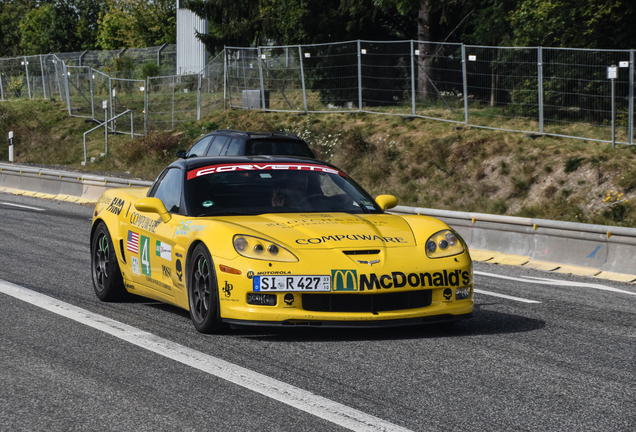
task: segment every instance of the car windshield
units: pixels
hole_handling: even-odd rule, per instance
[[[246,164],[237,163],[208,166],[188,171],[186,187],[186,196],[188,211],[193,216],[236,215],[240,214],[251,215],[269,213],[317,212],[376,213],[383,212],[368,194],[337,169],[322,165],[295,163],[286,164],[276,163]]]
[[[256,140],[250,140],[246,142],[245,155],[283,155],[300,156],[314,158],[314,156],[308,146],[304,141],[296,140],[291,140],[260,139]]]

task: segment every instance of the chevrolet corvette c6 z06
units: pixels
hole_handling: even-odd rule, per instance
[[[260,156],[226,157],[183,158],[169,165],[149,188],[119,188],[105,191],[95,206],[90,242],[92,279],[96,295],[103,301],[114,301],[129,293],[157,300],[188,310],[196,330],[205,333],[217,331],[224,323],[233,326],[255,325],[276,326],[369,327],[396,326],[460,320],[470,317],[473,311],[473,281],[472,264],[466,245],[460,236],[442,221],[428,216],[388,214],[386,210],[397,205],[397,198],[382,194],[374,199],[347,175],[333,165],[310,158]]]

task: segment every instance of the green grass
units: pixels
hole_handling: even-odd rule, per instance
[[[108,154],[104,156],[104,137],[102,129],[89,134],[87,144],[88,158],[95,157],[97,162],[83,168],[83,133],[96,125],[70,116],[62,102],[37,101],[0,102],[0,161],[9,158],[6,139],[9,129],[15,132],[15,159],[17,163],[62,164],[74,169],[118,173],[128,172],[135,177],[151,180],[174,158],[176,150],[189,148],[201,135],[218,128],[292,132],[306,140],[319,158],[333,163],[347,172],[373,195],[387,193],[396,195],[402,205],[636,227],[636,173],[636,148],[625,145],[612,148],[611,144],[555,137],[527,138],[524,134],[476,128],[454,129],[455,124],[424,119],[359,113],[344,114],[334,113],[299,115],[292,113],[263,113],[252,110],[222,111],[222,104],[209,98],[199,122],[177,121],[175,132],[150,133],[147,137],[131,140],[129,135],[109,136]],[[586,125],[568,125],[563,128],[564,134],[588,136],[598,132]],[[523,119],[514,119],[503,124],[501,119],[489,118],[493,124],[522,130],[533,123]],[[438,104],[427,108],[418,105],[418,110],[443,111],[445,107]],[[629,200],[616,203],[612,197],[619,191]],[[118,123],[118,129],[126,129],[126,124]],[[130,95],[132,102],[139,95]],[[312,103],[319,103],[314,94]]]

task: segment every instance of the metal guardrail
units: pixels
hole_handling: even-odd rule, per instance
[[[495,263],[524,265],[525,267],[557,271],[617,280],[628,282],[636,280],[636,267],[633,260],[636,255],[636,228],[610,226],[485,214],[397,206],[390,211],[396,214],[416,214],[435,217],[442,220],[452,227],[465,239],[471,250],[481,260]],[[489,251],[484,254],[478,251]]]
[[[414,214],[441,219],[457,231],[466,241],[474,259],[494,263],[522,265],[529,268],[557,271],[626,282],[636,281],[634,258],[636,254],[636,228],[620,227],[485,214],[400,206],[396,206],[390,212],[396,214]],[[53,198],[58,197],[73,196],[85,202],[95,202],[106,189],[121,187],[150,187],[152,182],[110,177],[0,163],[0,191],[11,189],[30,191]]]

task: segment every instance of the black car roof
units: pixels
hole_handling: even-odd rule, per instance
[[[169,166],[177,166],[189,170],[212,165],[234,163],[266,163],[270,162],[297,163],[320,165],[328,166],[338,170],[338,168],[329,163],[311,158],[296,156],[275,156],[260,155],[256,156],[220,156],[210,157],[206,156],[186,159],[178,159]]]
[[[299,137],[291,133],[284,132],[278,131],[269,132],[255,131],[243,131],[228,129],[221,129],[217,130],[208,135],[223,133],[233,135],[240,135],[246,138],[251,139],[263,139],[275,137],[277,138],[297,140],[302,141]]]

